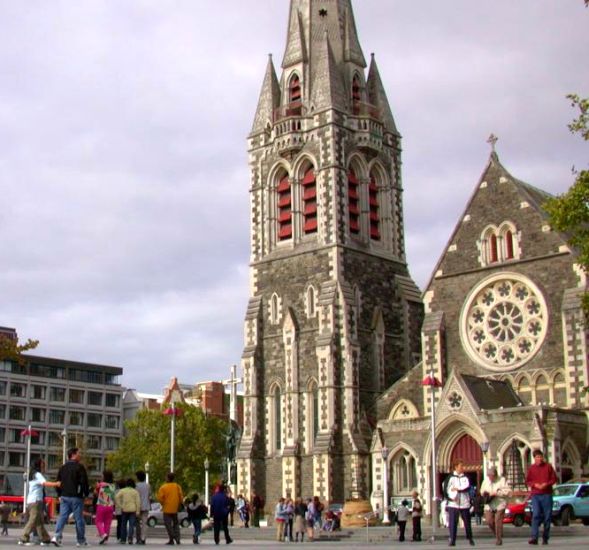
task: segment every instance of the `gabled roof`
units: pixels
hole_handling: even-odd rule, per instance
[[[507,408],[521,406],[522,402],[508,382],[484,378],[464,374],[461,375],[464,382],[480,409],[490,410],[502,408]]]

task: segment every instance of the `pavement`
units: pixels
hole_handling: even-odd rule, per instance
[[[313,542],[289,543],[274,541],[274,528],[248,529],[230,528],[230,534],[234,541],[232,547],[243,549],[259,549],[310,548],[315,547],[333,549],[342,547],[355,548],[393,547],[397,550],[405,547],[409,550],[448,546],[446,529],[439,528],[434,541],[429,540],[431,536],[431,529],[424,525],[422,542],[412,542],[408,540],[402,543],[398,541],[395,527],[379,527],[344,529],[340,532],[324,533]],[[553,527],[549,547],[571,550],[587,550],[589,546],[589,528],[579,524],[566,527]],[[510,549],[534,548],[528,544],[529,526],[519,528],[505,525],[503,548]],[[488,528],[484,526],[473,526],[476,548],[497,548]],[[165,530],[161,526],[148,530],[147,546],[167,550]],[[208,531],[202,536],[200,546],[192,544],[191,529],[182,529],[182,546],[193,547],[214,546],[212,532]],[[98,540],[94,526],[89,526],[86,531],[87,539],[92,547],[123,550],[127,545],[119,545],[112,539],[102,547],[98,546]],[[23,529],[12,527],[6,537],[0,537],[0,550],[17,548],[17,541]],[[76,548],[75,531],[71,524],[64,531],[63,548]],[[472,548],[459,532],[456,548]],[[226,546],[222,536],[220,546]]]

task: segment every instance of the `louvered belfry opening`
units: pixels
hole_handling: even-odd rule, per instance
[[[305,173],[302,184],[303,188],[303,209],[304,223],[303,228],[305,234],[317,233],[317,189],[315,173],[313,168],[311,166]]]
[[[280,241],[292,238],[292,204],[291,185],[287,174],[280,179],[277,189],[278,211],[278,235]]]
[[[351,234],[359,234],[360,230],[359,183],[357,178],[353,169],[350,169],[348,173],[348,203],[349,225]]]
[[[378,194],[378,188],[374,176],[371,176],[369,187],[369,200],[370,222],[370,236],[372,240],[380,240],[381,236],[380,231],[380,218]]]

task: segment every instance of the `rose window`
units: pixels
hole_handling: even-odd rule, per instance
[[[462,404],[462,395],[461,395],[455,391],[453,393],[448,396],[447,401],[448,404],[451,409],[457,410],[461,408]]]
[[[531,281],[519,275],[512,274],[507,277],[495,278],[482,283],[472,292],[464,307],[461,320],[461,334],[467,350],[472,359],[488,367],[496,369],[514,368],[520,366],[532,358],[542,345],[546,333],[547,321],[547,310],[541,292]]]

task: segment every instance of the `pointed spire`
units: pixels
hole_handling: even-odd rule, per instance
[[[285,68],[294,64],[307,61],[307,54],[305,42],[304,29],[300,11],[295,6],[296,2],[291,1],[289,27],[286,47],[281,68]]]
[[[386,94],[378,69],[374,56],[374,54],[371,54],[371,61],[366,85],[369,101],[372,105],[374,105],[379,109],[382,120],[383,123],[388,130],[394,133],[398,133],[394,119]]]
[[[351,5],[345,7],[344,54],[344,60],[358,64],[362,68],[366,68],[366,62],[359,41],[352,10],[351,11]]]
[[[347,99],[342,74],[338,69],[330,43],[327,29],[324,34],[324,38],[322,43],[316,45],[318,46],[315,59],[316,62],[313,68],[313,74],[311,78],[312,86],[311,106],[316,111],[328,108],[332,108],[342,110],[346,109]]]
[[[256,112],[252,129],[252,133],[257,133],[263,131],[268,123],[273,124],[273,116],[275,109],[279,107],[280,101],[280,88],[275,69],[273,64],[272,55],[270,54]]]

